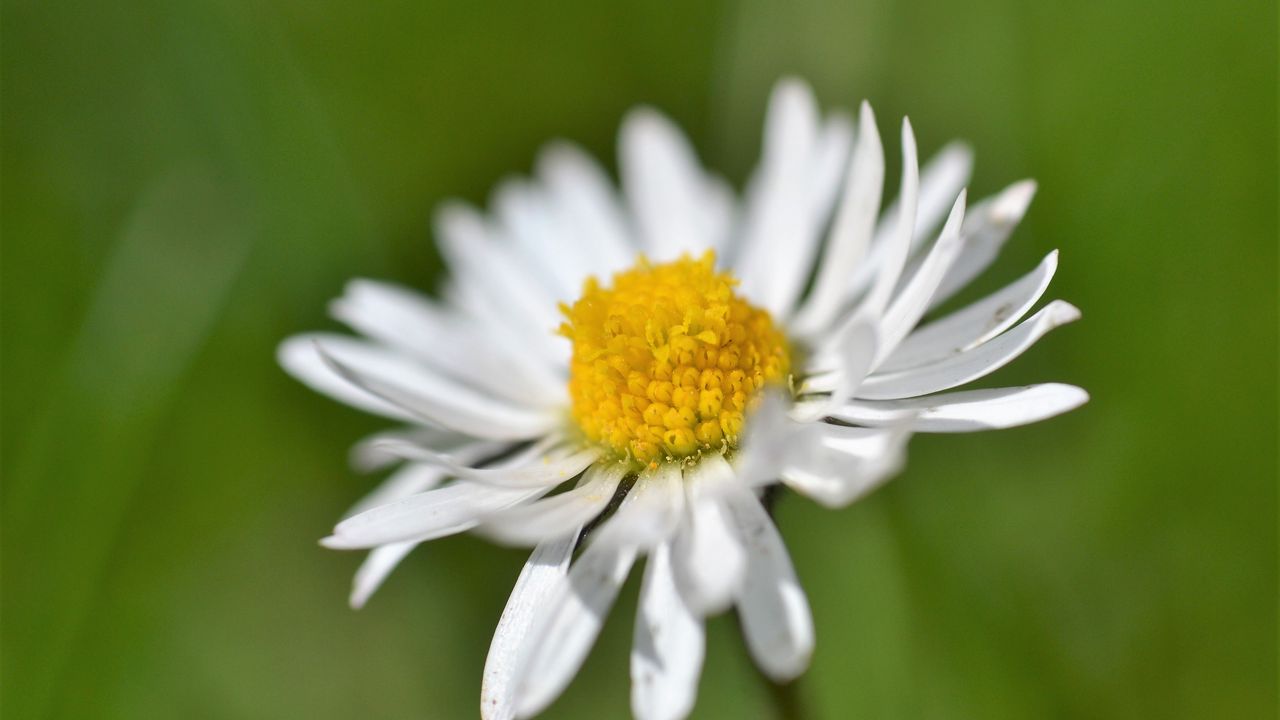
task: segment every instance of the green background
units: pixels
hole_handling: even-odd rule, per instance
[[[657,104],[687,128],[706,161],[740,184],[756,155],[767,88],[783,73],[808,77],[827,107],[873,101],[897,176],[896,122],[909,112],[925,155],[958,136],[978,151],[973,193],[984,196],[1021,177],[1036,177],[1041,191],[1006,253],[975,290],[996,288],[1059,247],[1063,262],[1052,292],[1084,309],[1084,321],[1056,332],[994,379],[1002,385],[1058,379],[1089,388],[1091,404],[1043,425],[984,435],[917,437],[904,475],[855,506],[833,513],[793,496],[777,515],[814,609],[819,645],[798,692],[813,717],[1273,718],[1276,710],[1277,17],[1275,3],[948,0],[687,4],[608,3],[354,3],[335,0],[90,2],[12,0],[3,3],[3,379],[3,711],[6,718],[450,718],[476,715],[483,654],[524,554],[460,536],[419,549],[360,613],[344,604],[358,556],[321,550],[315,542],[373,481],[346,469],[347,445],[383,423],[308,392],[274,365],[274,345],[289,333],[332,326],[323,309],[349,276],[374,276],[430,289],[441,271],[428,228],[431,207],[450,194],[479,202],[503,175],[527,171],[540,144],[556,136],[576,140],[610,163],[618,119],[635,102]],[[630,583],[583,672],[549,714],[554,717],[625,717],[635,582]],[[713,621],[696,717],[774,717],[728,617]]]

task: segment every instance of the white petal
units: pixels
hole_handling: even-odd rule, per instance
[[[790,559],[774,524],[756,498],[746,492],[728,496],[738,529],[747,549],[748,563],[743,585],[737,601],[740,620],[750,654],[762,671],[774,681],[785,682],[798,676],[807,666],[813,650],[814,640],[812,618],[806,598],[798,583]]]
[[[694,612],[702,616],[719,613],[727,609],[741,586],[746,564],[745,550],[734,529],[728,508],[723,501],[725,484],[738,482],[730,465],[720,456],[705,457],[694,469],[684,474],[688,498],[688,517],[674,540],[672,563],[681,592]]]
[[[348,511],[347,518],[365,511],[436,487],[447,475],[443,469],[429,465],[412,463],[404,465]],[[410,541],[380,546],[373,549],[356,572],[349,601],[351,606],[356,609],[361,608],[398,564],[419,543]],[[471,462],[498,451],[502,446],[497,443],[479,442],[462,446],[455,451],[455,455]]]
[[[358,549],[411,540],[420,542],[466,531],[477,525],[480,517],[544,493],[548,488],[530,489],[500,489],[468,482],[455,482],[447,486],[426,491],[389,504],[376,507],[342,521],[336,526],[332,535],[322,540],[320,544],[333,549]]]
[[[717,175],[707,174],[705,178],[701,201],[699,205],[699,222],[708,240],[707,244],[718,251],[718,263],[726,268],[723,255],[727,254],[732,238],[731,232],[736,221],[738,212],[736,192],[725,179]]]
[[[372,550],[358,569],[354,577],[349,603],[353,609],[360,609],[407,554],[420,543],[410,541],[379,546]]]
[[[846,116],[836,114],[825,123],[814,150],[814,157],[804,183],[802,195],[798,198],[797,207],[798,214],[797,233],[784,242],[773,239],[772,245],[777,249],[774,256],[778,262],[768,269],[767,276],[772,278],[768,306],[778,318],[789,318],[810,279],[823,233],[829,222],[848,164],[849,147],[852,143],[852,125]]]
[[[706,175],[688,141],[676,126],[657,112],[646,107],[631,112],[622,125],[619,148],[622,184],[639,230],[643,249],[652,261],[663,262],[675,259],[684,253],[696,255],[716,245],[719,239],[710,235],[700,203],[708,196]]]
[[[369,509],[425,491],[440,484],[449,474],[441,468],[430,464],[410,462],[403,465],[347,511],[345,517],[349,517]],[[506,443],[483,441],[472,441],[450,449],[451,456],[461,463],[470,464],[488,457],[495,457],[507,447]]]
[[[609,543],[647,548],[669,539],[678,529],[684,508],[683,472],[679,466],[667,463],[655,469],[641,472],[628,494],[624,506],[628,512],[619,512],[605,523],[597,534],[590,540],[590,544]]]
[[[764,148],[761,166],[748,191],[746,223],[740,256],[734,260],[743,294],[778,317],[787,317],[809,277],[822,228],[826,223],[843,175],[851,133],[848,121],[840,116],[821,127],[817,106],[809,88],[797,80],[780,81],[772,95],[766,120]]]
[[[486,290],[491,281],[479,284],[450,279],[443,292],[473,331],[495,347],[493,357],[476,363],[486,365],[491,361],[499,361],[510,371],[513,381],[536,383],[540,398],[566,398],[565,383],[568,373],[569,347],[562,337],[556,347],[531,352],[531,340],[525,331],[531,329],[537,331],[538,337],[537,343],[540,348],[555,328],[547,328],[544,334],[540,325],[524,324],[504,307],[501,300]],[[512,330],[512,324],[519,324],[520,330]],[[522,302],[543,302],[540,300],[526,300]]]
[[[877,364],[886,357],[907,335],[924,313],[939,283],[954,261],[961,248],[960,228],[964,215],[966,195],[963,190],[956,200],[951,213],[938,240],[917,271],[893,300],[880,323],[879,344],[876,354]]]
[[[875,274],[871,287],[859,310],[872,317],[879,316],[887,305],[892,293],[900,278],[910,249],[916,222],[919,184],[915,141],[910,122],[904,118],[902,133],[903,173],[901,183],[898,220],[895,232],[882,243],[884,251],[873,270]]]
[[[754,488],[766,486],[776,481],[795,434],[802,426],[787,416],[791,401],[780,392],[766,390],[755,410],[747,419],[740,443],[740,451],[735,461],[735,475],[742,486]]]
[[[417,418],[402,408],[395,405],[354,385],[336,373],[325,363],[316,349],[315,339],[341,338],[336,335],[307,334],[290,337],[280,344],[277,350],[277,361],[288,373],[314,390],[353,407],[382,416],[406,422],[417,422]],[[337,342],[348,342],[349,338],[343,338]]]
[[[855,401],[831,414],[839,420],[871,426],[892,425],[910,417],[914,419],[911,423],[913,429],[922,432],[965,432],[1008,428],[1040,421],[1076,408],[1088,401],[1088,394],[1081,388],[1056,382],[1030,386],[966,391],[901,400],[881,401]]]
[[[538,168],[540,174],[564,214],[566,221],[577,229],[578,235],[594,252],[600,273],[605,274],[622,270],[634,262],[638,249],[631,238],[615,191],[605,174],[593,160],[576,147],[565,143],[556,143],[545,149],[539,159]]]
[[[346,517],[353,516],[368,509],[389,503],[427,490],[441,483],[447,476],[445,471],[437,467],[419,463],[408,463],[403,465],[347,511]]]
[[[546,192],[525,179],[509,179],[496,186],[490,204],[494,216],[504,230],[503,234],[519,252],[522,267],[528,274],[540,278],[550,294],[558,302],[571,302],[579,295],[584,279],[593,272],[591,253],[585,242],[578,239],[573,228],[562,226]]]
[[[547,372],[529,372],[501,340],[505,333],[480,331],[474,322],[456,310],[437,303],[409,289],[378,281],[356,279],[348,283],[342,296],[329,305],[333,316],[364,335],[414,358],[439,371],[488,395],[513,401],[521,405],[548,406],[561,404],[564,396],[563,382],[547,382]]]
[[[604,510],[614,494],[619,482],[626,473],[626,468],[614,462],[606,465],[595,465],[587,470],[577,488],[525,505],[498,512],[484,519],[481,530],[484,534],[501,542],[512,544],[533,544],[564,535],[586,524]]]
[[[963,143],[953,142],[934,155],[918,173],[917,191],[914,195],[917,208],[914,218],[914,231],[906,254],[908,258],[929,237],[968,179],[972,166],[972,153]],[[906,195],[900,194],[881,215],[865,258],[845,280],[840,306],[846,304],[861,295],[881,272],[886,263],[892,261],[890,255],[898,251],[902,222],[907,216],[902,205]],[[814,333],[822,329],[815,326],[809,332]],[[904,165],[904,181],[907,169]]]
[[[879,344],[879,335],[874,320],[856,314],[850,323],[838,331],[837,340],[826,355],[835,363],[835,369],[827,373],[823,378],[831,380],[830,395],[824,399],[796,406],[791,413],[791,417],[800,422],[810,422],[820,419],[852,399],[872,368]]]
[[[919,189],[915,227],[908,256],[933,235],[933,231],[952,205],[959,192],[967,183],[972,167],[972,151],[961,142],[952,142],[930,158],[919,172]],[[855,297],[866,288],[883,261],[894,237],[898,234],[902,217],[902,197],[898,196],[885,210],[873,236],[868,258],[854,273],[848,287],[846,297]]]
[[[557,697],[569,683],[585,659],[635,559],[636,549],[628,544],[592,542],[572,565],[567,576],[559,582],[542,605],[545,610],[531,629],[529,653],[522,660],[518,676],[515,705],[518,717],[529,717],[539,713]],[[619,516],[629,504],[624,502]]]
[[[545,362],[560,365],[567,361],[569,347],[553,334],[560,322],[554,296],[530,273],[517,248],[501,241],[484,217],[465,204],[450,201],[440,206],[435,215],[439,247],[448,260],[456,287],[467,294],[471,307],[490,306],[490,316],[511,334],[524,340],[526,352],[532,352]]]
[[[912,250],[918,248],[932,236],[938,225],[952,207],[960,191],[968,184],[973,165],[973,152],[967,145],[961,142],[951,142],[932,156],[920,171],[918,208],[912,242]],[[897,229],[900,217],[892,214],[893,207],[886,214],[886,219],[877,232],[877,240],[886,239]]]
[[[963,229],[964,247],[959,257],[943,281],[934,297],[932,306],[939,305],[965,286],[993,262],[1005,242],[1024,215],[1036,191],[1036,183],[1028,180],[1011,185],[995,197],[984,201],[974,208]]]
[[[818,268],[813,290],[793,322],[793,327],[798,334],[809,335],[819,332],[830,325],[844,302],[851,275],[865,256],[875,224],[883,190],[884,158],[882,145],[870,105],[864,102],[861,108],[856,145],[851,159],[851,170],[829,240]]]
[[[330,312],[337,319],[364,335],[387,345],[413,354],[421,358],[430,357],[441,342],[450,342],[459,329],[451,324],[452,315],[428,298],[410,289],[389,283],[365,279],[353,279],[346,284],[343,295],[330,304]]]
[[[759,166],[752,174],[745,192],[745,226],[732,264],[736,274],[743,282],[740,290],[757,303],[764,306],[767,294],[769,260],[776,254],[779,230],[795,224],[795,194],[818,134],[819,118],[817,105],[808,86],[797,79],[785,79],[774,85],[766,111],[762,152]]]
[[[914,415],[906,415],[895,424],[884,429],[850,428],[817,423],[807,426],[805,436],[794,445],[781,476],[784,482],[794,490],[829,507],[843,507],[862,497],[901,470],[905,460],[905,449]]]
[[[694,705],[705,649],[704,627],[701,619],[686,604],[677,589],[671,566],[671,547],[663,542],[649,555],[642,583],[631,657],[631,704],[633,716],[639,720],[680,720],[688,715]]]
[[[420,419],[441,427],[477,437],[498,440],[516,440],[539,436],[554,428],[557,421],[553,412],[521,409],[478,394],[431,373],[419,365],[391,352],[350,340],[339,342],[334,337],[315,342],[317,351],[324,362],[339,376],[362,390],[403,409]]]
[[[932,363],[969,350],[1002,333],[1023,317],[1045,292],[1057,268],[1058,252],[1054,251],[1044,258],[1034,271],[996,292],[964,308],[915,330],[899,346],[879,367],[879,371],[894,371]]]
[[[538,277],[520,265],[521,253],[513,243],[506,240],[488,218],[469,205],[459,201],[447,201],[439,206],[433,218],[440,250],[448,262],[452,276],[472,285],[484,286],[512,315],[510,325],[515,331],[528,324],[548,325],[554,321],[554,312],[544,307],[553,300]],[[540,307],[523,307],[535,299],[544,301]]]
[[[874,374],[863,383],[857,394],[858,399],[894,399],[920,396],[956,387],[980,378],[1004,366],[1030,347],[1041,337],[1055,327],[1074,321],[1080,317],[1079,310],[1070,304],[1056,299],[1040,311],[1014,328],[974,349],[933,364],[892,373]]]
[[[393,440],[382,442],[381,447],[406,459],[435,465],[446,468],[455,476],[481,484],[489,485],[499,489],[526,489],[540,487],[553,487],[576,476],[599,458],[601,453],[598,449],[588,448],[566,455],[561,451],[551,452],[548,448],[550,442],[543,442],[531,449],[519,463],[487,468],[468,467],[456,457],[412,444]]]
[[[547,602],[566,574],[577,540],[577,532],[538,545],[521,571],[499,621],[486,660],[482,684],[481,713],[483,720],[511,720],[515,715],[515,687],[523,660],[532,650],[530,631],[537,618],[546,612]]]
[[[362,472],[373,472],[401,462],[402,458],[379,447],[384,441],[395,440],[407,442],[422,446],[453,450],[473,439],[455,432],[433,427],[419,425],[394,428],[377,432],[363,438],[352,447],[349,453],[349,458],[352,466]],[[504,447],[506,443],[495,442],[491,443],[499,448]]]

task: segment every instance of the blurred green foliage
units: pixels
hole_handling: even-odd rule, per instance
[[[328,326],[324,306],[350,276],[374,276],[432,288],[440,267],[427,227],[431,207],[450,194],[478,202],[504,174],[525,171],[543,140],[569,137],[611,162],[616,122],[634,102],[657,104],[688,129],[707,161],[740,183],[755,157],[766,91],[785,72],[809,77],[828,106],[873,101],[885,135],[909,111],[926,153],[959,136],[977,148],[976,194],[1034,175],[1042,190],[1009,250],[977,290],[991,289],[1061,247],[1056,291],[1086,313],[995,378],[1002,384],[1061,379],[1088,387],[1095,399],[1082,410],[1039,426],[979,436],[917,437],[906,473],[860,504],[836,513],[791,498],[778,514],[815,611],[819,649],[799,691],[815,717],[1274,718],[1276,710],[1277,7],[1258,0],[1197,3],[876,0],[686,4],[569,2],[553,4],[207,0],[99,2],[5,0],[2,20],[3,354],[3,708],[6,718],[441,718],[475,716],[484,651],[523,554],[462,536],[420,549],[361,613],[344,605],[357,556],[320,550],[314,542],[373,481],[345,469],[346,446],[381,423],[311,394],[275,367],[274,344],[289,333]],[[556,717],[625,717],[633,601],[625,592],[591,660],[552,713]],[[728,618],[714,621],[697,717],[770,717],[772,712]]]

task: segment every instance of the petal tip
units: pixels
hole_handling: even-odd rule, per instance
[[[297,335],[286,338],[278,344],[276,350],[276,361],[290,375],[297,376],[296,368],[299,362],[301,352],[312,353],[311,340],[307,336]]]
[[[1091,401],[1091,396],[1088,391],[1078,386],[1067,385],[1063,387],[1070,389],[1073,393],[1074,397],[1069,401],[1067,410],[1075,409]]]
[[[780,78],[774,85],[773,94],[775,101],[782,101],[793,102],[798,101],[811,102],[813,95],[811,86],[799,76],[788,75]]]
[[[1069,302],[1059,299],[1052,302],[1047,307],[1049,320],[1055,325],[1060,325],[1065,324],[1079,320],[1082,316],[1081,310]]]
[[[1034,180],[1023,180],[1008,187],[999,195],[992,207],[992,216],[995,221],[1003,223],[1010,223],[1019,221],[1025,213],[1036,193],[1037,185]]]

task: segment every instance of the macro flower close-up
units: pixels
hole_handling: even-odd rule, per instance
[[[309,0],[0,0],[0,714],[7,720],[277,720],[711,720],[1026,720],[1272,720],[1280,710],[1280,465],[1280,321],[1277,3],[937,0],[490,3]]]
[[[361,606],[407,553],[422,542],[465,531],[534,548],[499,621],[486,662],[480,710],[488,718],[528,717],[545,709],[574,678],[633,564],[645,557],[630,665],[632,712],[638,718],[682,718],[693,708],[704,651],[704,618],[734,608],[754,663],[774,682],[790,682],[807,668],[816,638],[809,606],[768,508],[780,485],[832,508],[852,503],[901,470],[915,433],[960,433],[1017,426],[1069,411],[1088,400],[1081,388],[1057,383],[957,391],[1003,367],[1050,330],[1080,317],[1074,305],[1055,299],[1033,313],[1057,268],[1056,250],[1026,274],[986,297],[922,323],[922,319],[987,268],[1026,212],[1036,185],[1024,180],[969,206],[965,189],[972,159],[965,145],[950,144],[920,170],[912,125],[902,121],[902,180],[895,200],[883,210],[885,155],[872,109],[864,102],[856,123],[840,112],[823,114],[805,83],[785,79],[775,87],[766,116],[761,162],[741,195],[705,168],[672,122],[649,108],[630,112],[619,134],[619,187],[584,153],[568,144],[553,144],[540,155],[534,180],[511,179],[494,191],[488,215],[458,203],[437,212],[436,232],[452,272],[439,300],[374,280],[352,280],[330,311],[360,337],[323,333],[293,336],[280,347],[279,360],[289,372],[322,393],[400,424],[361,443],[355,457],[368,468],[396,467],[321,543],[333,549],[370,549],[354,581],[351,604]]]

